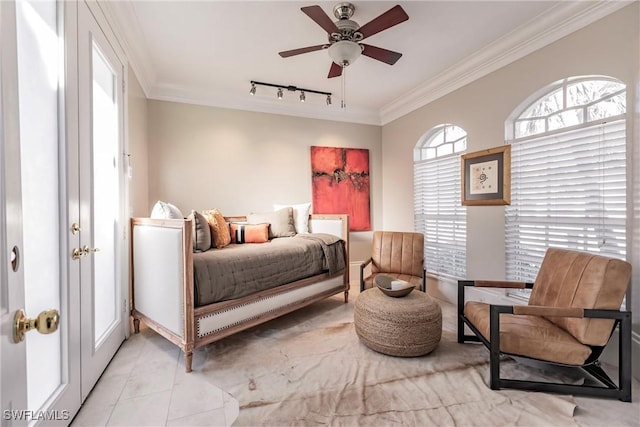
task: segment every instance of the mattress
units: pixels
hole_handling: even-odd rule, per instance
[[[231,300],[326,272],[339,272],[345,268],[344,243],[338,237],[325,234],[308,234],[291,237],[273,239],[267,243],[251,244],[232,244],[226,247],[193,254],[195,306],[201,306],[222,301]]]

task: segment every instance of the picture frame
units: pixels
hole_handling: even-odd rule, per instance
[[[487,149],[462,155],[461,159],[462,205],[468,206],[481,205],[509,205],[511,201],[511,145],[503,145],[503,146]]]

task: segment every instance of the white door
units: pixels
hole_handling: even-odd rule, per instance
[[[68,279],[68,239],[65,232],[66,200],[66,178],[63,165],[65,148],[64,104],[62,66],[64,62],[64,8],[55,1],[2,1],[2,63],[3,106],[2,113],[4,153],[2,165],[6,173],[0,187],[3,193],[3,226],[6,237],[3,247],[3,264],[2,391],[2,424],[23,424],[36,421],[49,425],[67,425],[80,406],[79,355],[78,341],[79,327],[72,314],[79,306],[78,292],[73,292]],[[19,313],[36,321],[23,320],[24,332],[36,328],[41,334],[33,332],[16,335],[16,317]]]
[[[34,2],[26,1],[2,3],[3,112],[2,123],[6,128],[4,168],[7,173],[3,182],[3,227],[7,237],[3,250],[3,261],[8,254],[9,264],[3,264],[3,294],[6,298],[3,304],[2,351],[2,390],[11,390],[13,398],[3,393],[2,423],[21,424],[37,421],[65,426],[80,406],[80,387],[76,367],[78,360],[70,345],[73,327],[68,316],[73,301],[66,278],[65,240],[61,232],[65,195],[60,165],[63,136],[59,124],[61,96],[59,71],[64,60],[60,42],[62,13],[56,2]],[[20,323],[29,327],[17,328],[17,313],[26,318]],[[34,328],[40,333],[25,333]],[[23,334],[16,335],[16,329],[22,329]],[[5,25],[12,30],[5,33]]]
[[[15,313],[24,306],[23,272],[21,266],[22,257],[20,251],[22,247],[20,168],[17,71],[15,20],[15,3],[1,1],[0,6],[0,198],[1,203],[0,216],[1,221],[0,240],[1,244],[0,285],[1,334],[0,339],[0,370],[2,377],[0,396],[3,425],[8,423],[23,424],[4,416],[7,411],[27,409],[26,364],[26,343],[13,343],[13,323]]]
[[[80,334],[76,314],[79,301],[76,284],[69,281],[68,268],[77,261],[71,259],[69,245],[70,229],[67,223],[67,179],[64,167],[67,129],[64,122],[65,78],[61,71],[65,62],[64,35],[64,3],[53,0],[21,0],[16,2],[16,15],[19,101],[22,226],[23,243],[22,260],[24,276],[25,312],[28,317],[35,317],[48,310],[55,310],[59,316],[59,326],[55,332],[43,334],[33,332],[26,334],[27,390],[29,417],[49,423],[57,421],[64,425],[80,406],[79,357],[76,338]]]
[[[124,65],[98,25],[87,6],[83,2],[79,7],[78,57],[79,137],[79,168],[80,244],[85,254],[80,264],[81,301],[82,393],[84,399],[124,340],[126,314],[125,297],[122,291],[122,283],[127,283],[125,261],[127,254],[126,235],[127,225],[124,202],[125,189],[124,120],[123,91]]]

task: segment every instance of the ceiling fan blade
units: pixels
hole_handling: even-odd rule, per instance
[[[361,44],[364,48],[362,54],[369,57],[388,64],[393,65],[402,57],[401,53],[384,49],[378,47],[365,44]]]
[[[338,33],[339,31],[336,25],[324,11],[319,5],[303,7],[302,6],[301,11],[311,18],[315,22],[325,30],[329,34],[334,33]]]
[[[330,72],[329,70],[328,78],[332,78],[336,77],[341,76],[342,72],[342,67],[334,62],[332,62],[331,65]]]
[[[362,33],[364,39],[398,24],[409,19],[409,17],[400,5],[397,5],[361,27],[358,32]]]
[[[279,53],[280,56],[284,58],[305,53],[311,52],[319,50],[322,50],[326,45],[322,44],[324,45],[319,45],[306,47],[297,49],[280,52]]]

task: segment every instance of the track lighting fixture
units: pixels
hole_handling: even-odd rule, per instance
[[[283,90],[286,89],[289,91],[293,92],[300,91],[299,99],[301,103],[306,101],[306,93],[311,93],[315,94],[326,95],[326,102],[327,106],[331,106],[331,98],[332,94],[330,92],[318,91],[310,89],[300,88],[295,86],[287,85],[289,86],[262,82],[256,81],[250,81],[251,87],[249,91],[250,95],[255,95],[257,91],[257,85],[266,86],[270,87],[277,88],[276,96],[280,101],[284,95]]]

